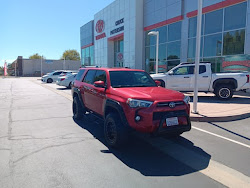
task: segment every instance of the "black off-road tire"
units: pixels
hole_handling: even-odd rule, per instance
[[[74,97],[73,100],[72,108],[73,112],[73,118],[77,120],[79,120],[83,119],[84,115],[86,112],[86,111],[82,106],[78,97]]]
[[[215,88],[215,94],[218,99],[223,100],[228,100],[232,98],[233,94],[233,90],[231,86],[229,85],[219,85],[219,86]]]
[[[48,78],[47,81],[47,83],[52,83],[54,81],[50,78]]]
[[[122,122],[118,114],[116,113],[110,113],[106,116],[104,124],[104,133],[105,139],[108,145],[112,147],[117,148],[124,146],[127,143],[128,139],[128,129]]]

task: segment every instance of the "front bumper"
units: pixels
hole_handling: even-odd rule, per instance
[[[187,104],[183,102],[182,105],[179,105],[174,108],[170,108],[169,106],[165,106],[161,107],[157,106],[158,102],[155,102],[151,107],[147,108],[139,108],[135,109],[131,108],[126,104],[124,106],[125,115],[128,123],[132,128],[140,132],[148,133],[152,133],[155,135],[159,135],[173,133],[180,133],[185,132],[191,130],[191,124],[189,115],[190,111],[190,105]],[[178,125],[171,126],[167,126],[166,123],[166,118],[170,118],[173,117],[177,117],[178,119]],[[136,116],[140,116],[140,120],[138,121],[134,120]]]

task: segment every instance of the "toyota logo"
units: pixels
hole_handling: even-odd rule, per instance
[[[175,107],[175,103],[174,102],[170,102],[169,105],[170,108],[174,108]]]
[[[98,20],[96,24],[96,27],[95,28],[97,33],[99,33],[103,32],[104,28],[104,21],[102,20]]]

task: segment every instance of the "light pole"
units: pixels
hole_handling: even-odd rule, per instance
[[[65,70],[65,56],[64,59],[63,70]]]
[[[193,106],[193,111],[191,111],[195,114],[198,114],[197,108],[198,96],[198,81],[199,69],[200,53],[200,49],[201,33],[202,9],[202,1],[204,0],[198,0],[198,7],[197,24],[197,29],[196,44],[196,48],[195,65],[195,71],[194,88]]]
[[[41,56],[41,78],[42,76],[42,62],[43,56]]]
[[[152,31],[148,33],[148,35],[152,35],[156,36],[156,74],[158,74],[158,57],[159,53],[158,55],[159,47],[159,31]]]

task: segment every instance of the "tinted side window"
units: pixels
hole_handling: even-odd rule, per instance
[[[86,70],[82,69],[80,70],[79,70],[78,74],[77,74],[75,79],[79,81],[81,81],[82,75],[83,75],[85,71]]]
[[[97,69],[96,74],[94,78],[94,82],[97,81],[104,81],[105,84],[106,82],[106,75],[105,71],[98,70]]]
[[[86,75],[83,81],[84,82],[88,83],[89,84],[93,84],[94,83],[94,79],[96,71],[97,70],[89,70]]]
[[[201,74],[205,72],[206,72],[206,66],[204,65],[200,65],[199,70],[199,74]]]
[[[63,72],[56,72],[52,75],[59,75]]]

